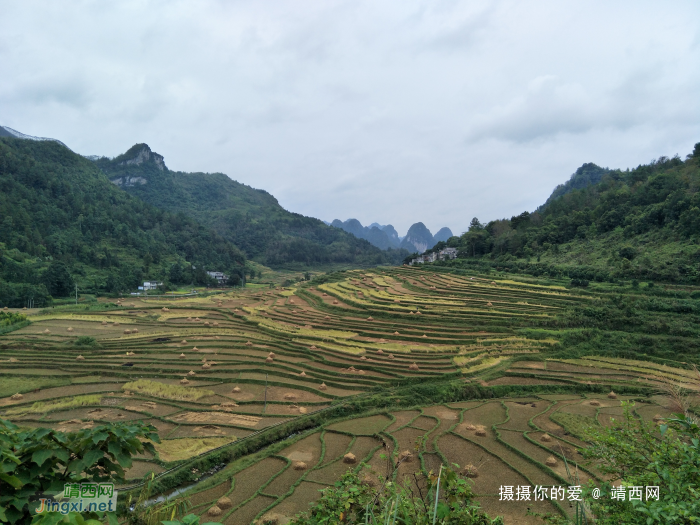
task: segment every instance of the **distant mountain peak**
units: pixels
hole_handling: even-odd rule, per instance
[[[152,161],[160,171],[167,171],[168,169],[164,162],[164,156],[152,151],[150,147],[145,143],[141,143],[133,146],[123,154],[114,159],[116,164],[125,166],[132,165],[140,165]]]
[[[25,134],[6,126],[0,126],[0,137],[9,137],[22,139],[26,140],[43,141],[48,141],[55,142],[69,149],[64,143],[59,140],[51,138],[43,137],[38,137]]]

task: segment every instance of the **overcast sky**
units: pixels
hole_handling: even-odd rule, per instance
[[[388,1],[215,1],[211,0],[69,1],[0,0],[0,123],[28,134],[58,138],[78,153],[115,156],[139,141],[148,143],[174,170],[222,172],[237,180],[272,193],[286,209],[326,220],[356,218],[363,223],[392,223],[402,236],[413,222],[422,221],[434,232],[446,225],[459,235],[474,215],[484,221],[534,210],[585,161],[613,168],[630,168],[662,155],[687,154],[700,139],[700,1],[676,1]]]

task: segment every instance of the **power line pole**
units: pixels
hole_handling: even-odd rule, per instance
[[[267,389],[268,379],[268,375],[266,372],[265,394],[264,395],[264,404],[263,415],[266,411]]]

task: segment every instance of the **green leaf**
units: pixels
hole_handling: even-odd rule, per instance
[[[54,455],[54,451],[50,449],[39,450],[35,451],[32,455],[32,462],[36,463],[37,465],[41,466],[46,460]]]
[[[23,484],[17,477],[9,475],[5,473],[0,473],[0,480],[4,481],[16,489],[22,488]]]
[[[87,468],[88,467],[94,465],[100,459],[104,456],[104,452],[99,449],[93,449],[84,454],[83,461]]]

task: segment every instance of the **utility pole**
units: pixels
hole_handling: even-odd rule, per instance
[[[75,287],[75,292],[76,302],[76,306],[78,303],[78,286],[76,282]]]
[[[264,395],[264,404],[263,415],[266,411],[267,387],[268,379],[268,375],[266,372],[265,394]]]

